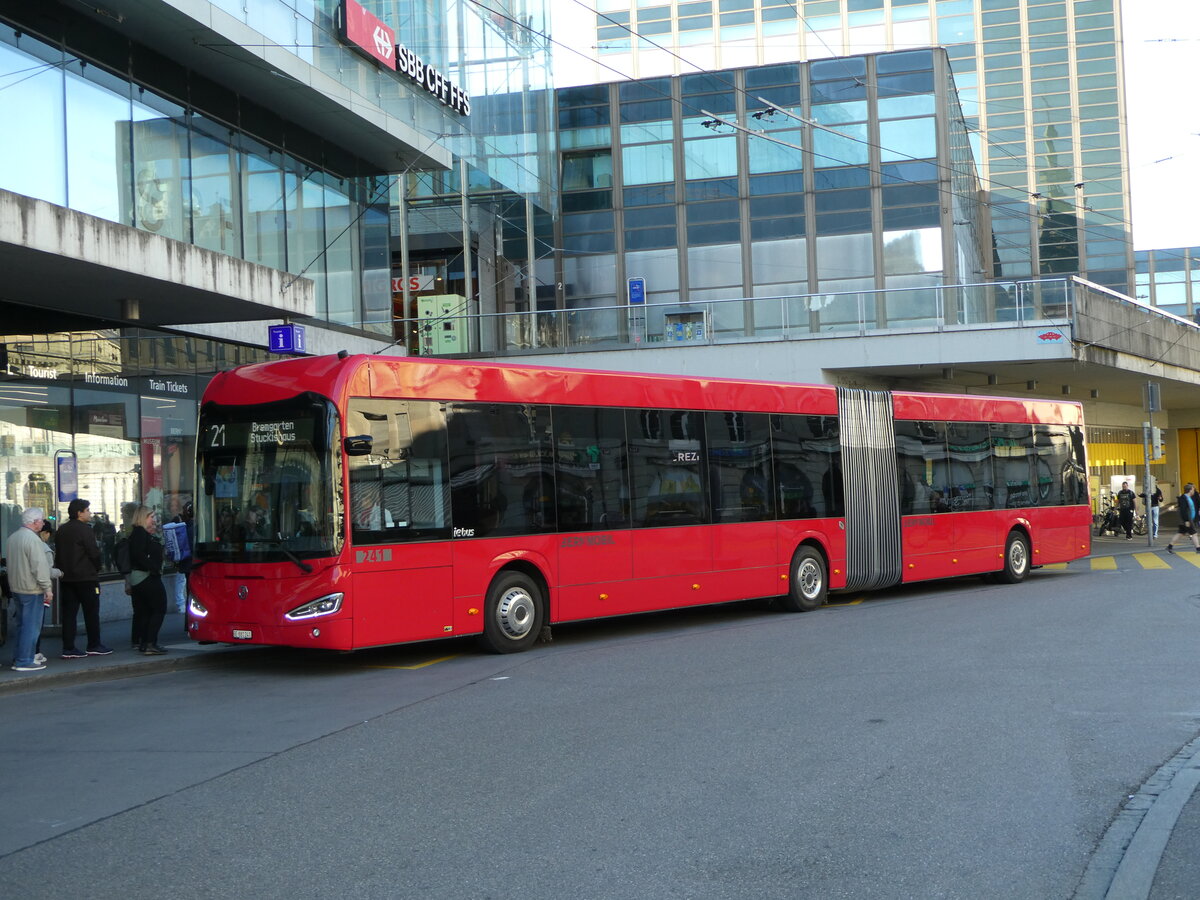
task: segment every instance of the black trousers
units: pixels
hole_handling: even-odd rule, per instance
[[[62,639],[62,644],[64,651],[76,649],[77,614],[82,608],[87,640],[87,649],[95,649],[101,646],[99,609],[100,605],[98,582],[72,582],[60,581],[60,596]]]
[[[1133,510],[1121,510],[1118,515],[1120,524],[1122,528],[1126,533],[1127,537],[1132,536],[1132,531],[1134,515]]]
[[[131,595],[134,612],[133,627],[134,644],[140,647],[156,644],[166,611],[166,593],[159,574],[150,574],[147,578],[131,588]]]

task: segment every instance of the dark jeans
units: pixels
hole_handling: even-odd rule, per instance
[[[131,594],[134,611],[133,628],[134,643],[140,647],[157,644],[159,632],[166,612],[166,593],[159,574],[150,574],[146,579],[131,588]]]
[[[1118,516],[1121,527],[1125,532],[1128,538],[1132,536],[1132,531],[1134,515],[1133,510],[1120,510]]]
[[[75,644],[78,612],[82,608],[87,638],[87,649],[98,649],[101,645],[99,610],[100,606],[98,582],[69,582],[61,581],[60,586],[60,596],[63,651],[76,650]]]

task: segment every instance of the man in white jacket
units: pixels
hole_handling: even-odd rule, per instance
[[[20,611],[20,624],[12,669],[21,672],[39,671],[46,665],[35,661],[35,649],[43,618],[43,604],[52,600],[53,594],[49,561],[39,534],[45,518],[44,509],[32,507],[23,511],[21,519],[22,525],[8,540],[5,552],[10,589]]]

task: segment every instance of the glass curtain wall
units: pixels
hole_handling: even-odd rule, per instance
[[[77,475],[77,495],[90,501],[105,573],[114,574],[113,544],[139,504],[151,506],[168,522],[192,501],[197,411],[200,394],[212,373],[235,365],[263,361],[267,355],[262,349],[132,329],[42,335],[0,336],[0,350],[8,363],[0,373],[0,543],[18,527],[21,510],[34,505],[44,508],[53,524],[64,522],[70,495],[60,494],[59,459],[74,459]]]
[[[566,304],[628,306],[624,278],[645,278],[645,312],[647,340],[701,339],[707,332],[768,333],[784,326],[823,330],[858,328],[863,320],[880,328],[925,325],[941,314],[937,285],[978,274],[982,252],[978,183],[960,110],[952,100],[948,65],[937,51],[919,50],[559,90],[563,212],[559,242]],[[689,302],[756,297],[755,304],[715,304],[698,331]],[[882,288],[913,289],[889,296],[887,309],[862,308],[877,301],[864,293]],[[786,298],[811,294],[823,296],[792,302]]]
[[[0,26],[0,116],[22,139],[0,142],[0,188],[218,252],[311,278],[316,284],[320,317],[343,325],[390,333],[387,283],[370,274],[381,267],[375,257],[387,243],[387,221],[377,208],[386,202],[386,185],[373,178],[341,178],[246,134],[213,117],[30,36]]]

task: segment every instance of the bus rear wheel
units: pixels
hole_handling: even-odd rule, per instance
[[[788,611],[798,612],[809,611],[820,607],[826,602],[827,588],[827,576],[824,560],[820,553],[810,546],[801,546],[796,551],[791,561],[789,593],[780,599],[782,608]]]
[[[1030,547],[1028,539],[1023,533],[1013,530],[1008,536],[1004,553],[1004,568],[999,572],[995,574],[995,580],[1001,583],[1015,584],[1024,580],[1030,570]]]
[[[501,573],[490,585],[485,604],[484,632],[480,640],[484,648],[495,653],[512,653],[527,650],[536,642],[545,620],[545,606],[542,592],[532,579],[520,572],[510,571]]]

